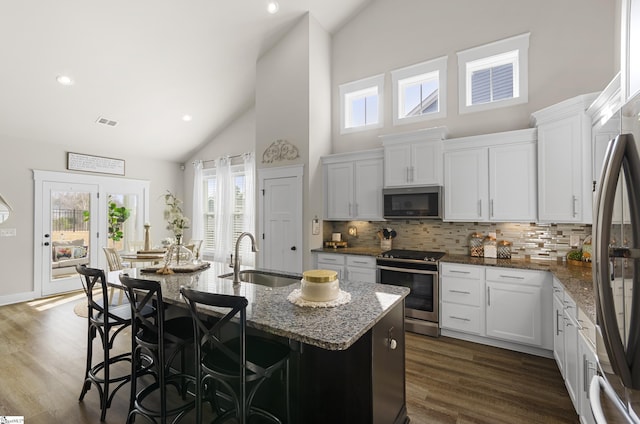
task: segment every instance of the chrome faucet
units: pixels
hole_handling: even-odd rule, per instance
[[[239,270],[240,272],[239,249],[240,242],[243,237],[248,236],[251,240],[251,252],[258,252],[258,249],[256,245],[256,241],[254,237],[251,233],[247,232],[242,232],[238,237],[236,241],[235,248],[235,257],[231,259],[233,259],[233,284],[240,283]]]

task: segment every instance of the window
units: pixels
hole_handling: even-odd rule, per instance
[[[527,33],[482,46],[458,52],[459,104],[459,113],[465,113],[479,111],[521,104],[528,102],[528,59],[529,33]]]
[[[339,86],[341,107],[341,134],[375,128],[379,128],[383,126],[383,108],[384,74],[357,81],[343,84]]]
[[[216,218],[215,211],[215,205],[217,193],[217,182],[215,173],[215,169],[206,169],[203,176],[204,182],[204,194],[205,198],[204,205],[204,219],[205,237],[203,241],[202,250],[204,254],[209,255],[213,254],[215,243],[216,242],[215,223]],[[233,204],[228,208],[232,211],[233,219],[232,237],[227,244],[232,246],[236,239],[245,230],[244,222],[245,216],[244,212],[245,204],[245,176],[242,165],[236,165],[231,167],[231,175],[233,199]]]
[[[394,125],[444,117],[446,116],[446,86],[447,56],[396,70],[391,72],[393,87],[393,113]]]

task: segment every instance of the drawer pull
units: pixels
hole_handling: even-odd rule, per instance
[[[448,291],[452,293],[462,294],[466,294],[468,295],[472,293],[468,291],[454,290],[450,290]]]
[[[470,271],[451,270],[449,272],[453,273],[466,274],[470,274]]]
[[[455,316],[449,316],[449,318],[453,319],[467,322],[471,321],[470,319],[466,318],[459,317]]]
[[[353,263],[361,264],[365,264],[365,265],[369,263],[365,261],[352,260]]]
[[[519,280],[521,280],[525,278],[526,277],[516,276],[508,275],[504,275],[500,274],[499,276],[502,278],[521,279]]]

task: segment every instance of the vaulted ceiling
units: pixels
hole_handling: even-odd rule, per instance
[[[20,0],[2,3],[0,10],[0,140],[55,143],[82,153],[118,156],[125,152],[130,155],[181,162],[197,149],[208,142],[254,103],[256,61],[307,12],[311,13],[328,32],[334,32],[372,0],[279,0],[279,12],[272,15],[266,12],[267,0],[116,0],[105,2],[90,0]],[[74,82],[68,86],[60,85],[55,79],[61,75],[69,76]],[[100,118],[117,125],[97,123]],[[193,118],[187,122],[182,119],[186,114]]]

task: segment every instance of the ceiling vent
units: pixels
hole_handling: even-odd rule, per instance
[[[98,118],[96,121],[96,123],[112,127],[114,127],[119,123],[116,121],[107,119],[107,118],[102,117],[98,117]]]

